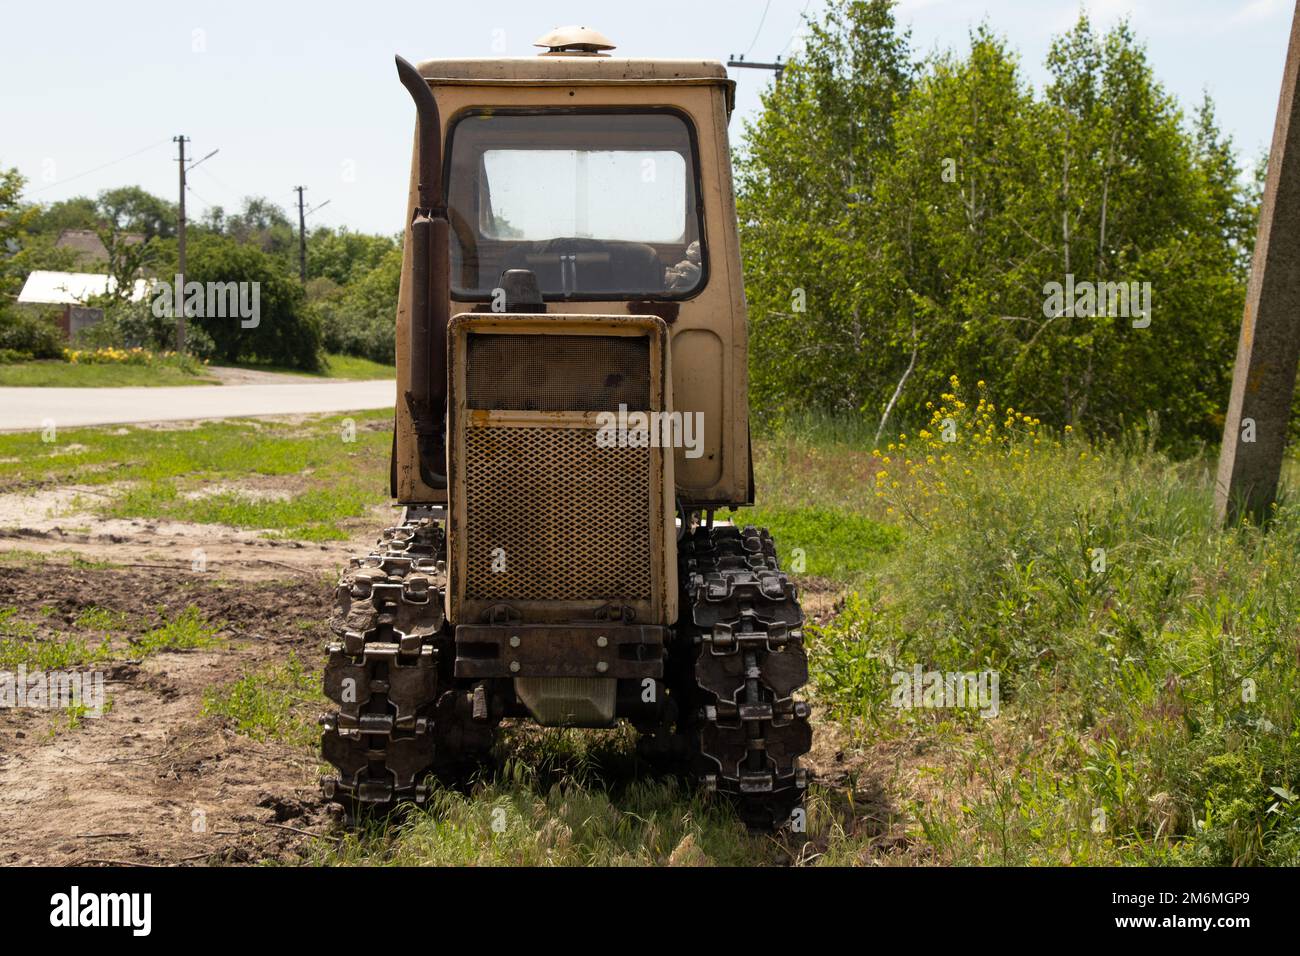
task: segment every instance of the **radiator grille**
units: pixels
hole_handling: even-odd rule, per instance
[[[470,334],[467,345],[467,402],[470,409],[542,411],[588,411],[617,410],[622,403],[632,410],[650,409],[649,340],[643,336]]]
[[[466,598],[488,600],[649,600],[651,592],[650,517],[650,449],[598,447],[593,428],[472,426],[466,429],[465,462],[466,526]],[[493,570],[494,557],[504,555],[504,570]]]

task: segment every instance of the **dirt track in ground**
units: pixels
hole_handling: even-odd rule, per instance
[[[262,743],[236,733],[222,718],[202,715],[204,690],[239,679],[248,671],[294,654],[314,665],[325,643],[330,590],[324,582],[227,580],[219,583],[191,572],[77,568],[69,564],[0,567],[0,590],[6,602],[24,608],[53,608],[43,613],[56,623],[70,622],[90,606],[160,620],[192,603],[212,622],[226,622],[218,648],[153,654],[140,660],[103,665],[111,707],[99,718],[84,718],[76,728],[68,728],[59,712],[0,709],[0,864],[150,864],[297,861],[312,832],[324,831],[330,820],[317,791],[318,764],[310,750],[274,742]]]
[[[116,564],[191,571],[200,555],[205,570],[217,576],[233,576],[243,580],[275,580],[291,575],[333,579],[351,555],[365,551],[373,542],[378,530],[395,520],[394,508],[384,504],[362,517],[349,519],[342,525],[350,540],[310,542],[268,537],[253,529],[242,530],[223,525],[147,519],[109,519],[76,509],[77,498],[104,494],[103,488],[73,485],[49,491],[0,493],[0,552],[11,550],[50,554],[74,553],[84,561],[108,561]],[[258,491],[242,489],[250,498]],[[205,490],[215,494],[222,485]]]
[[[0,709],[0,865],[196,865],[302,861],[316,834],[337,833],[334,816],[318,794],[319,765],[313,748],[249,739],[223,718],[203,715],[204,691],[295,655],[315,671],[323,659],[333,583],[349,555],[367,550],[386,517],[376,514],[370,527],[346,542],[319,544],[270,540],[222,526],[140,521],[101,521],[66,531],[56,519],[0,529],[0,551],[19,552],[0,566],[0,603],[49,621],[53,631],[68,630],[81,612],[96,607],[162,623],[192,604],[212,623],[223,622],[220,647],[153,655],[99,666],[105,671],[110,709],[69,729],[61,712]],[[861,818],[887,849],[895,838],[874,772],[861,773],[862,755],[845,746],[838,728],[817,719],[816,745],[807,762],[819,780],[837,788],[854,776],[858,812],[879,802],[881,819]],[[801,596],[809,621],[824,623],[834,615],[840,593],[830,582],[806,579]],[[208,569],[196,574],[189,565],[192,546],[204,549]],[[86,562],[110,561],[113,567],[86,567]]]

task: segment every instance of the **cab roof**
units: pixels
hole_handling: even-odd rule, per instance
[[[431,81],[450,80],[462,83],[480,81],[528,81],[561,82],[571,80],[606,83],[697,81],[730,84],[725,68],[720,62],[703,60],[636,59],[583,55],[543,55],[534,57],[498,58],[436,59],[421,62],[418,67],[420,74]]]
[[[733,110],[735,103],[735,82],[728,77],[725,68],[720,62],[703,60],[637,59],[587,55],[559,55],[552,53],[534,57],[442,59],[427,60],[419,63],[418,72],[434,86],[481,86],[647,85],[716,85],[723,87],[728,117]]]

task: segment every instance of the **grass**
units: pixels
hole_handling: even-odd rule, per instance
[[[124,613],[97,607],[84,608],[73,622],[74,631],[70,633],[59,631],[42,635],[41,631],[50,629],[20,617],[18,607],[0,608],[0,667],[13,668],[20,666],[42,671],[75,668],[125,658],[139,659],[160,652],[214,647],[221,643],[218,633],[223,625],[208,623],[196,606],[189,605],[173,617],[165,617],[159,626],[141,628]],[[160,607],[159,616],[166,614]]]
[[[317,847],[318,863],[628,863],[916,862],[960,864],[1300,864],[1300,577],[1300,505],[1284,497],[1266,531],[1249,525],[1220,529],[1213,522],[1213,462],[1167,460],[1141,432],[1103,447],[1043,427],[955,391],[940,409],[961,423],[958,442],[946,443],[922,427],[872,448],[870,425],[827,423],[759,436],[754,457],[760,506],[739,519],[772,527],[787,566],[803,558],[802,578],[826,578],[846,596],[831,618],[806,628],[819,738],[841,755],[810,794],[807,833],[774,839],[749,837],[726,808],[636,767],[629,732],[510,732],[471,791],[438,790],[430,807]],[[384,498],[390,413],[355,414],[357,442],[343,443],[339,416],[296,423],[228,422],[188,430],[104,429],[67,433],[53,449],[31,436],[0,436],[0,482],[18,488],[66,482],[113,486],[101,514],[217,520],[284,534],[325,535]],[[208,706],[247,733],[311,746],[307,709],[316,705],[315,679],[295,660],[213,692]],[[896,678],[919,664],[925,671],[997,674],[1000,712],[986,720],[970,709],[897,706]],[[0,662],[11,661],[26,623],[0,616]],[[259,499],[240,488],[280,479],[288,498]],[[86,628],[111,633],[116,622],[88,610]],[[68,655],[94,655],[97,645],[83,637]],[[232,487],[197,499],[185,495],[226,482]]]
[[[0,667],[12,669],[20,666],[45,671],[71,668],[104,661],[111,658],[111,650],[107,637],[93,644],[79,635],[61,635],[45,640],[37,640],[38,627],[35,623],[21,619],[17,607],[0,608]]]
[[[392,379],[396,377],[395,366],[379,363],[357,356],[330,353],[325,356],[323,367],[318,371],[309,371],[283,366],[253,363],[235,363],[232,367],[256,371],[262,371],[313,378],[326,378],[356,380]]]
[[[771,507],[750,509],[737,513],[735,520],[768,528],[774,536],[782,566],[797,573],[829,578],[842,583],[856,582],[880,565],[882,560],[905,538],[900,529],[848,509]]]
[[[313,418],[301,422],[232,420],[169,429],[130,427],[78,429],[60,432],[56,443],[45,443],[37,433],[0,435],[0,491],[25,491],[74,485],[94,487],[96,494],[80,497],[74,507],[107,517],[162,519],[223,524],[262,531],[268,536],[318,541],[348,538],[344,524],[386,501],[392,413],[383,410]]]
[[[789,853],[766,837],[749,835],[726,806],[669,779],[635,778],[630,731],[538,731],[525,727],[506,734],[500,746],[504,758],[494,772],[485,774],[468,792],[438,788],[427,805],[389,821],[375,821],[337,842],[319,842],[313,862],[324,865],[517,865],[542,866],[687,865],[738,865],[787,860]]]
[[[199,609],[193,605],[189,605],[176,616],[166,620],[162,625],[130,638],[131,656],[141,657],[165,651],[186,650],[212,647],[221,643],[218,633],[223,625],[208,623]]]
[[[60,360],[35,360],[18,363],[0,365],[0,387],[71,387],[86,388],[99,387],[216,385],[216,380],[203,373],[194,373],[173,365],[88,364],[72,363]]]
[[[848,592],[833,620],[807,629],[819,733],[842,751],[844,769],[811,790],[807,835],[754,842],[722,808],[623,766],[631,751],[597,733],[561,735],[550,751],[506,741],[503,768],[485,775],[469,794],[439,790],[430,807],[321,849],[320,863],[659,864],[681,859],[746,864],[811,859],[821,863],[912,862],[971,865],[1295,865],[1300,862],[1300,606],[1300,507],[1284,498],[1266,531],[1250,525],[1221,529],[1213,521],[1213,462],[1172,462],[1156,452],[1144,433],[1102,448],[977,403],[974,397],[954,411],[965,431],[952,445],[919,433],[875,449],[827,434],[774,434],[762,440],[756,462],[762,510],[744,517],[773,525],[787,559],[802,547],[810,574],[830,577]],[[999,710],[987,719],[972,709],[897,706],[897,675],[917,665],[927,671],[998,674]]]
[[[914,438],[881,448],[873,514],[904,529],[907,538],[827,627],[809,629],[816,696],[833,718],[870,749],[901,741],[924,752],[929,784],[896,776],[890,786],[907,798],[912,834],[936,861],[949,863],[1282,864],[1300,863],[1300,807],[1292,798],[1300,781],[1296,703],[1300,682],[1300,583],[1293,572],[1300,541],[1300,510],[1282,503],[1267,533],[1251,526],[1218,529],[1212,519],[1213,479],[1209,462],[1170,463],[1141,436],[1100,449],[1021,420],[1007,425],[971,400],[955,414],[975,424],[955,446]],[[917,664],[942,672],[992,671],[1000,675],[1001,714],[984,721],[969,711],[898,709],[891,702],[891,679]]]
[[[0,363],[0,387],[97,387],[219,385],[219,380],[211,375],[209,369],[191,370],[172,363],[161,362],[150,365],[118,363],[73,363],[56,359]],[[395,367],[355,356],[327,354],[321,371],[310,372],[281,366],[237,362],[233,367],[305,377],[347,380],[378,380],[396,378]]]
[[[72,621],[73,632],[53,630],[52,620],[58,612],[54,606],[46,604],[33,608],[40,621],[23,620],[17,607],[0,608],[0,669],[11,671],[26,668],[29,681],[33,672],[71,671],[125,659],[138,660],[156,653],[218,646],[222,641],[217,635],[222,626],[208,623],[196,606],[190,605],[173,617],[165,617],[165,608],[157,608],[162,621],[157,627],[143,627],[126,613],[96,606],[83,608]],[[112,710],[112,698],[102,698],[99,711],[74,696],[73,702],[60,710],[47,727],[49,735],[78,730],[87,716],[107,714]]]
[[[223,717],[231,721],[237,732],[261,741],[273,739],[304,747],[313,745],[320,739],[316,717],[327,704],[321,690],[320,672],[309,669],[293,654],[286,662],[248,673],[230,685],[209,689],[204,696],[203,714]]]
[[[396,366],[374,362],[361,357],[338,354],[328,354],[326,358],[325,372],[328,377],[357,380],[396,379]]]

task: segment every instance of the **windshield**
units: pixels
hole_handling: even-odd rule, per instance
[[[453,292],[458,298],[489,298],[506,270],[525,269],[533,272],[546,299],[680,298],[697,291],[705,277],[692,138],[685,120],[673,113],[520,113],[482,112],[459,117],[450,131],[449,199]]]

